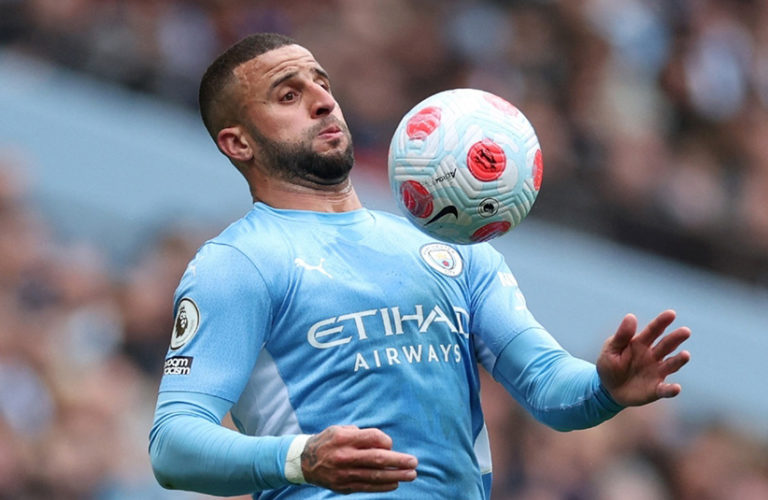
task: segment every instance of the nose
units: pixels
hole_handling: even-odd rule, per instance
[[[310,113],[313,118],[321,118],[332,113],[337,104],[333,97],[327,89],[318,84],[313,84],[312,91],[312,97],[310,105]]]

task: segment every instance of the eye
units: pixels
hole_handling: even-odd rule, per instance
[[[281,103],[282,102],[290,102],[296,100],[298,97],[298,93],[292,90],[287,92],[280,98]]]

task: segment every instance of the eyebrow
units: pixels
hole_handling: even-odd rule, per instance
[[[295,77],[299,74],[299,71],[293,71],[286,74],[281,77],[273,82],[272,83],[269,88],[270,92],[285,82]],[[319,67],[315,67],[310,70],[317,76],[320,76],[329,81],[329,76],[326,71]]]

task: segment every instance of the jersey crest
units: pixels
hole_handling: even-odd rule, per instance
[[[420,253],[425,262],[432,268],[444,275],[452,277],[458,276],[463,271],[463,262],[458,252],[452,247],[448,245],[440,243],[431,243],[421,247]]]

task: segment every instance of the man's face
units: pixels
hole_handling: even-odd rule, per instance
[[[330,83],[325,72],[306,49],[297,45],[289,45],[268,52],[234,69],[240,88],[239,118],[249,137],[258,162],[273,175],[294,182],[303,180],[325,185],[337,184],[346,180],[353,163],[352,139],[341,111],[330,91]]]

